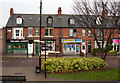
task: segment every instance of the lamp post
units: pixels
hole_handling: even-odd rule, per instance
[[[42,15],[41,17],[42,11],[42,0],[40,0],[40,43],[39,50],[40,48],[39,53],[39,67],[41,72],[41,26],[42,22],[41,24],[42,18],[41,19]]]

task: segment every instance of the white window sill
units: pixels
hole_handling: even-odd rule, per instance
[[[39,36],[33,36],[36,37],[41,37]]]
[[[32,36],[27,36],[30,37],[34,37]]]
[[[55,37],[53,36],[43,36],[46,37]]]

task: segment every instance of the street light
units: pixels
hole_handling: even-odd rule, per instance
[[[39,50],[40,48],[39,53],[39,68],[41,72],[41,25],[42,17],[41,19],[42,15],[41,17],[42,13],[42,0],[40,0],[40,43]]]

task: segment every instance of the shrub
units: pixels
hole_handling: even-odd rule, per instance
[[[110,50],[109,53],[116,53],[118,51],[114,50]]]
[[[96,55],[96,53],[100,53],[100,52],[99,48],[94,48],[93,51],[92,55],[93,54],[95,57]]]
[[[99,68],[103,68],[107,67],[107,64],[104,62],[105,61],[100,58],[95,57],[95,58],[88,57],[86,58],[80,58],[82,57],[78,58],[72,58],[74,57],[70,58],[63,58],[57,57],[59,58],[50,58],[46,60],[46,64],[47,62],[46,67],[47,72],[53,72],[51,73],[56,72],[63,72],[67,71],[80,70],[86,70]],[[45,66],[45,60],[43,60],[42,63],[42,69],[44,72]]]
[[[109,52],[110,51],[113,49],[113,45],[112,44],[108,44],[107,48],[105,48],[105,51]],[[106,51],[106,49],[107,49],[107,50]]]

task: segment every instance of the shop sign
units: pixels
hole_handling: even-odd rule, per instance
[[[11,43],[16,42],[30,42],[27,40],[10,40]]]
[[[113,43],[120,43],[120,39],[113,39]]]
[[[66,43],[65,42],[67,43],[68,42],[82,42],[82,39],[62,39],[62,42]]]

